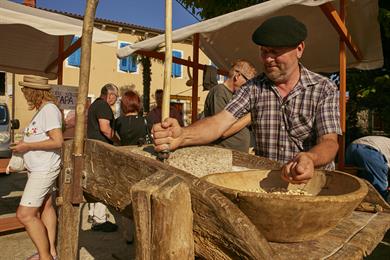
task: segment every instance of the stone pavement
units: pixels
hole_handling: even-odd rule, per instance
[[[126,244],[122,234],[121,230],[111,233],[96,232],[90,230],[91,224],[87,223],[88,211],[88,206],[84,203],[81,207],[81,214],[82,222],[79,237],[80,260],[126,260],[135,258],[134,246]],[[27,178],[25,173],[15,173],[10,175],[0,174],[0,218],[15,216],[15,212],[19,202]],[[37,251],[25,231],[12,233],[0,234],[0,260],[23,260]],[[116,215],[110,215],[110,221],[115,222],[121,217]]]

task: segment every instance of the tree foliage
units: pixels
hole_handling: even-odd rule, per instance
[[[267,1],[265,0],[242,0],[238,1],[234,0],[206,0],[208,1],[200,0],[177,0],[184,6],[194,14],[201,17],[203,19],[208,19],[237,10],[260,3]]]
[[[365,132],[356,127],[357,115],[358,112],[364,110],[369,110],[379,116],[383,124],[385,133],[390,134],[390,49],[390,2],[385,0],[380,0],[379,3],[380,8],[378,17],[381,27],[381,34],[384,62],[384,66],[379,69],[369,71],[349,70],[347,74],[347,88],[350,93],[350,101],[347,105],[349,135],[351,140],[358,137],[363,134],[373,134],[370,128]]]
[[[151,68],[151,60],[150,58],[145,56],[141,56],[140,61],[142,65],[143,69],[142,73],[143,77],[143,112],[149,113],[150,109],[150,96],[151,76],[152,73]]]

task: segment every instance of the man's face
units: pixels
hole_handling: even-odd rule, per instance
[[[233,90],[234,92],[238,90],[241,86],[245,84],[248,80],[238,69],[235,69],[235,72],[233,84]]]
[[[268,47],[260,46],[260,58],[262,62],[264,67],[264,71],[267,77],[271,80],[276,83],[283,83],[287,81],[291,75],[293,71],[297,68],[299,60],[303,54],[304,44],[302,43],[295,47]]]
[[[117,90],[113,91],[108,91],[107,98],[107,102],[111,107],[114,103],[115,105],[116,99],[117,101],[118,94]]]

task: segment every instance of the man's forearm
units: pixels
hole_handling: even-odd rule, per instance
[[[208,117],[198,121],[195,123],[183,129],[183,140],[180,146],[185,146],[201,144],[208,144],[222,136],[222,135],[236,120],[233,115],[228,112],[224,110],[219,113],[211,117]]]
[[[227,130],[222,134],[222,138],[226,138],[231,136],[235,134],[245,127],[249,125],[251,122],[251,116],[249,112],[248,114],[247,114],[238,120]]]
[[[319,138],[319,141],[317,145],[316,145],[311,149],[307,152],[313,161],[315,167],[317,167],[325,165],[333,161],[337,153],[339,147],[337,139],[337,134],[328,134]]]
[[[107,138],[111,140],[113,137],[113,130],[111,129],[104,129],[106,130],[101,130],[102,134],[107,137]]]

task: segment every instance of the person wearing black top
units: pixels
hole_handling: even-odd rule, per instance
[[[118,95],[118,88],[114,84],[108,83],[102,87],[100,97],[95,100],[88,109],[87,138],[90,139],[99,140],[113,145],[112,139],[114,135],[113,125],[114,123],[114,116],[111,107],[116,102]],[[89,203],[89,211],[88,222],[92,223],[92,230],[94,231],[113,232],[117,230],[117,225],[114,224],[107,220],[106,210],[106,206],[99,202],[97,203]]]
[[[140,97],[136,92],[129,90],[122,95],[121,102],[121,107],[123,114],[115,120],[115,124],[114,128],[120,139],[120,143],[122,146],[127,145],[142,145],[146,142],[145,138],[148,133],[148,127],[150,130],[151,126],[147,122],[147,121],[144,117],[139,115],[140,111]]]
[[[146,118],[140,115],[141,102],[139,96],[136,92],[129,90],[122,95],[121,101],[121,105],[122,115],[115,120],[114,128],[117,135],[120,139],[120,145],[124,146],[129,145],[141,145],[145,144],[147,136],[151,127],[147,122]],[[121,228],[125,239],[128,244],[132,243],[134,238],[134,226],[133,222],[129,219],[122,217],[122,224]]]

